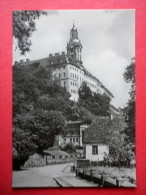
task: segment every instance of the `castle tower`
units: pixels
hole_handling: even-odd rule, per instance
[[[82,63],[81,58],[81,54],[82,46],[80,40],[79,41],[78,36],[77,27],[76,29],[74,24],[73,22],[73,26],[70,32],[70,39],[68,44],[67,42],[67,55],[70,62],[70,63],[74,63],[78,65],[81,65]]]

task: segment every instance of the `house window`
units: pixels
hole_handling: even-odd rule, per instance
[[[96,145],[97,146],[92,146],[92,154],[98,154],[98,146]]]
[[[73,143],[75,143],[75,138],[73,138]]]
[[[70,142],[72,142],[72,138],[70,138]]]
[[[78,138],[76,138],[76,142],[78,142]]]
[[[64,80],[64,87],[66,83]]]
[[[60,77],[60,72],[59,74],[59,79]]]

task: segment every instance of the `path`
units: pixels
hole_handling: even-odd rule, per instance
[[[69,167],[74,163],[66,163],[68,164],[51,165],[43,167],[31,168],[25,169],[27,170],[13,171],[13,179],[12,186],[17,188],[32,187],[60,187],[57,183],[53,178],[58,177],[72,176],[73,178],[75,175],[75,173],[72,173],[68,171]]]

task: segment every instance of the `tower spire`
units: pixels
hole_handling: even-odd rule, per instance
[[[73,28],[71,29],[75,29],[75,24],[73,19]]]
[[[74,21],[73,19],[73,26],[70,32],[70,39],[68,44],[67,45],[67,54],[70,62],[81,64],[82,64],[81,58],[81,54],[82,46],[80,41],[78,37],[77,27],[75,30],[75,26]]]

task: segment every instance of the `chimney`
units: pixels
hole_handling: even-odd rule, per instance
[[[18,61],[15,61],[14,65],[17,65],[18,63]]]
[[[61,54],[59,53],[55,53],[55,56],[59,56]]]
[[[49,57],[52,57],[53,55],[54,54],[49,54]]]

